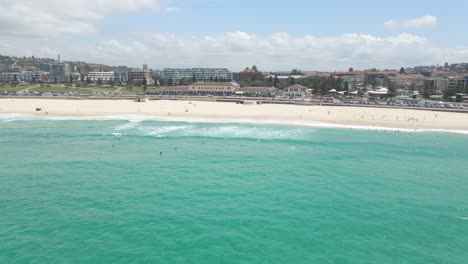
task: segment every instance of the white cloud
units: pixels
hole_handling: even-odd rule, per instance
[[[3,37],[10,36],[28,38],[45,38],[66,35],[84,35],[96,33],[96,24],[106,16],[116,13],[135,12],[145,10],[160,10],[164,9],[166,0],[0,0],[0,33]]]
[[[145,62],[154,68],[173,67],[226,67],[235,71],[240,70],[255,63],[262,70],[270,71],[277,70],[289,70],[295,68],[299,68],[303,70],[345,70],[350,67],[359,68],[399,68],[403,66],[422,65],[442,63],[446,61],[468,61],[468,47],[448,48],[438,47],[425,38],[405,33],[388,37],[381,37],[365,34],[359,34],[355,33],[329,37],[321,37],[310,35],[299,37],[293,37],[286,33],[277,33],[267,37],[261,37],[243,32],[230,32],[218,37],[180,37],[159,32],[140,32],[135,35],[130,42],[115,39],[91,43],[84,45],[52,45],[47,40],[34,43],[25,43],[10,46],[0,43],[0,49],[16,55],[29,55],[54,57],[59,52],[64,59],[77,60],[119,65],[139,66]]]
[[[409,34],[402,34],[386,37],[355,33],[326,37],[310,35],[294,37],[284,32],[279,32],[265,37],[239,31],[226,33],[220,36],[202,36],[184,37],[158,32],[139,32],[132,35],[124,34],[122,38],[114,37],[103,40],[91,35],[97,33],[97,26],[105,17],[122,13],[152,11],[156,10],[168,12],[175,11],[168,6],[171,0],[0,0],[0,52],[6,55],[55,57],[59,52],[65,60],[76,60],[110,64],[136,66],[146,63],[155,68],[170,67],[226,67],[232,70],[239,70],[256,63],[262,70],[289,70],[296,67],[305,70],[344,70],[350,67],[359,68],[397,68],[404,66],[441,63],[447,61],[468,61],[468,47],[447,48],[436,46],[426,38]],[[437,25],[437,18],[431,15],[406,21],[387,21],[386,26],[390,28],[414,28]]]
[[[404,21],[390,20],[386,21],[384,24],[385,27],[390,29],[407,28],[425,28],[438,26],[437,25],[438,20],[436,16],[434,16],[428,15]]]

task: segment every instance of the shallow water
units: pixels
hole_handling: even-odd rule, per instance
[[[458,134],[391,132],[252,124],[177,122],[138,120],[41,120],[17,117],[0,120],[0,263],[77,263],[337,263],[466,263],[468,259],[468,136]]]

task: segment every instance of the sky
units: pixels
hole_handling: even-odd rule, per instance
[[[376,68],[383,69],[462,62],[468,62],[468,41],[466,12],[468,5],[467,0],[425,1],[405,1],[399,0],[385,1],[365,0],[343,1],[332,0],[324,1],[300,0],[292,1],[240,0],[0,0],[0,55],[55,57],[61,53],[63,60],[75,60],[115,65],[140,66],[145,63],[155,70],[170,67],[224,67],[236,72],[254,64],[262,71],[273,71],[299,69],[306,71],[341,71],[349,68],[360,69]]]

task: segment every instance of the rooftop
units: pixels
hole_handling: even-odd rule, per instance
[[[235,87],[240,86],[237,83],[233,82],[197,82],[191,85],[194,86],[226,86]]]

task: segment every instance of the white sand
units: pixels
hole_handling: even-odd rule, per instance
[[[240,118],[274,120],[294,120],[303,122],[316,121],[334,124],[362,126],[376,126],[398,128],[425,129],[468,130],[468,114],[417,110],[411,110],[388,108],[327,106],[307,106],[274,104],[248,105],[229,103],[193,101],[152,101],[141,103],[125,100],[72,100],[50,99],[0,99],[0,113],[13,113],[55,116],[98,116],[121,115],[139,115],[165,117],[198,117],[221,118]],[[37,107],[43,108],[40,112],[35,111]]]

